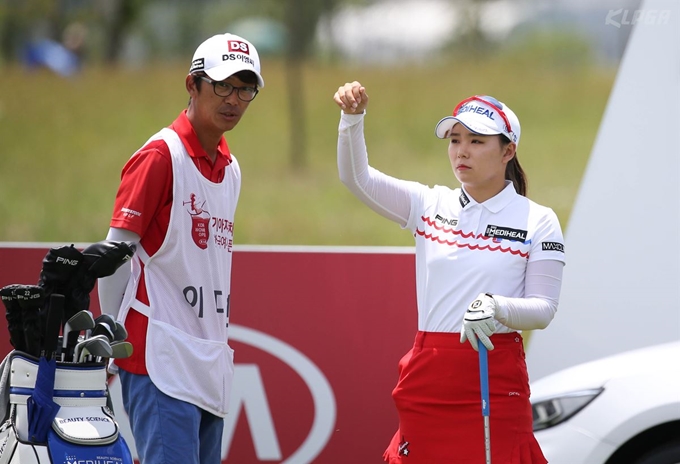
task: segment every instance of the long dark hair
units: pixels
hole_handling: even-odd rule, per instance
[[[525,173],[518,160],[517,153],[515,153],[515,156],[507,163],[505,173],[505,179],[512,182],[517,193],[523,196],[526,196],[528,188],[528,181]],[[510,142],[510,140],[503,136],[501,136],[501,144],[504,149]]]

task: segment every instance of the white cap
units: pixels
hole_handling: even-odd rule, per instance
[[[482,135],[493,135],[502,134],[517,145],[519,144],[520,134],[520,126],[518,118],[512,110],[501,102],[490,96],[474,96],[461,101],[454,110],[452,116],[448,116],[440,120],[435,128],[435,135],[440,138],[447,138],[452,128],[459,122],[465,126],[469,131]]]
[[[264,87],[264,81],[260,73],[260,60],[256,49],[250,42],[237,35],[226,33],[214,36],[204,41],[196,50],[193,57],[189,73],[203,72],[214,81],[221,81],[240,71],[252,71],[257,77],[258,87]]]

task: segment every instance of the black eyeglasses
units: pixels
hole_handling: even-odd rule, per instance
[[[237,89],[237,95],[240,100],[247,102],[253,101],[259,91],[256,87],[245,86],[243,87],[236,87],[229,83],[224,81],[215,81],[203,76],[198,76],[204,81],[212,84],[215,95],[222,97],[228,97]]]

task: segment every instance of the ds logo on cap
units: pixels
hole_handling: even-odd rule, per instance
[[[243,42],[232,40],[231,39],[228,43],[229,51],[231,51],[241,53],[250,54],[249,48],[248,44]]]
[[[191,74],[202,70],[211,80],[222,81],[233,75],[242,71],[249,71],[255,74],[259,88],[264,87],[264,81],[261,76],[259,56],[255,46],[247,40],[234,34],[225,33],[212,36],[201,43],[195,51],[190,69]]]

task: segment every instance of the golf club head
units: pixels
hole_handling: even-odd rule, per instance
[[[91,332],[91,336],[103,335],[106,336],[110,343],[115,340],[115,335],[113,330],[110,325],[106,322],[101,322],[96,322],[95,326]]]
[[[115,325],[114,336],[115,341],[124,341],[128,338],[128,334],[127,330],[123,324],[117,321],[115,321]]]
[[[76,345],[74,349],[73,361],[82,363],[86,361],[88,355],[91,355],[101,357],[110,357],[112,353],[112,348],[107,338],[102,335],[97,335],[83,340]]]
[[[108,324],[112,330],[114,335],[114,341],[123,341],[127,339],[128,335],[127,331],[122,323],[118,322],[111,314],[103,313],[95,319],[96,323],[100,322],[104,322]]]
[[[111,326],[112,328],[115,323],[115,318],[111,315],[106,313],[102,313],[94,319],[96,323],[101,322],[105,322]]]
[[[126,358],[132,355],[133,347],[131,343],[126,341],[121,341],[119,342],[115,342],[111,344],[112,352],[111,358],[119,359]]]
[[[61,360],[64,362],[70,351],[76,346],[80,332],[84,330],[90,330],[94,328],[95,324],[93,316],[91,312],[86,310],[81,310],[69,318],[64,325],[62,344],[62,349]]]

